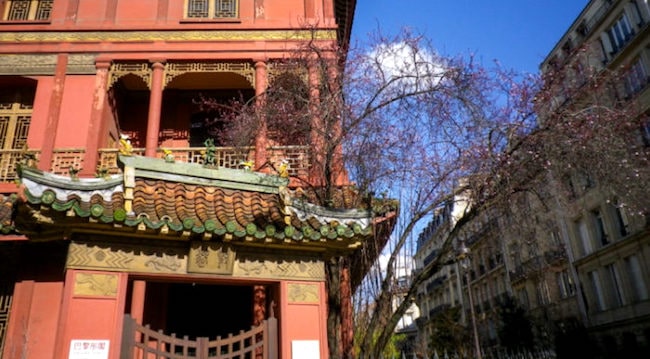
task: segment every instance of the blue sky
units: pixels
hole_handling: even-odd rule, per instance
[[[406,26],[427,35],[441,55],[473,54],[486,66],[491,66],[494,60],[498,60],[504,67],[527,72],[537,72],[539,65],[587,4],[589,0],[403,0],[358,0],[353,27],[352,41],[358,40],[362,41],[367,34],[379,28],[384,33],[393,33]]]

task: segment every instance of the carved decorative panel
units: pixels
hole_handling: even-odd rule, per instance
[[[92,54],[70,54],[68,57],[68,62],[67,66],[66,73],[71,74],[94,74],[97,72],[95,64],[96,55]]]
[[[202,72],[207,73],[218,73],[229,72],[238,74],[244,77],[254,88],[255,84],[255,68],[249,63],[244,62],[238,63],[212,62],[190,62],[188,63],[169,63],[165,64],[165,75],[164,86],[168,85],[176,76],[188,73],[198,73]]]
[[[87,243],[77,243],[75,242],[70,244],[66,265],[68,268],[87,269],[100,269],[118,271],[132,271],[154,273],[178,273],[183,274],[187,272],[187,258],[186,251],[181,248],[168,248],[162,249],[143,246],[125,245],[114,244],[109,247]]]
[[[257,253],[253,254],[247,254],[237,253],[237,260],[233,272],[234,276],[276,279],[288,279],[323,280],[325,276],[324,265],[322,261],[315,259],[309,259],[286,256],[281,256]]]
[[[90,296],[116,297],[118,285],[118,274],[81,273],[76,273],[75,277],[73,295]]]
[[[320,298],[318,285],[314,284],[290,283],[287,285],[288,293],[288,303],[320,303]]]
[[[306,85],[308,82],[308,72],[306,68],[300,67],[296,64],[274,63],[272,62],[267,64],[268,80],[269,84],[272,85],[275,79],[280,76],[288,74],[300,78]]]
[[[325,279],[324,265],[321,259],[269,253],[252,249],[241,250],[222,243],[212,242],[197,242],[189,244],[189,248],[180,246],[160,247],[132,244],[120,244],[114,243],[109,246],[87,242],[72,242],[69,247],[66,265],[69,268],[93,270],[104,270],[130,272],[187,274],[192,273],[227,275],[244,278],[285,279],[319,281]]]
[[[188,272],[222,274],[232,274],[235,257],[235,252],[228,246],[218,243],[214,243],[194,242],[191,247],[190,252],[188,266]]]
[[[0,55],[0,75],[54,75],[57,59],[57,55],[9,55]]]
[[[107,88],[110,88],[122,77],[129,74],[132,74],[141,78],[145,83],[150,90],[151,86],[151,81],[152,71],[148,63],[140,62],[135,63],[133,62],[129,62],[127,63],[113,63],[110,68],[109,72]]]

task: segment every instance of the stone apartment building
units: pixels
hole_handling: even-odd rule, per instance
[[[330,255],[350,253],[374,237],[369,210],[339,207],[335,212],[299,197],[295,179],[319,185],[309,167],[318,148],[291,142],[277,143],[268,132],[257,131],[249,147],[225,147],[210,131],[210,123],[223,118],[200,107],[195,100],[201,95],[223,102],[233,98],[249,100],[264,93],[281,76],[294,76],[306,86],[316,86],[321,79],[306,67],[289,72],[285,62],[307,43],[328,48],[348,42],[355,6],[355,0],[1,0],[0,5],[0,287],[0,355],[3,359],[174,357],[208,358],[223,354],[254,358],[324,358],[328,356],[326,275],[324,263]],[[349,183],[341,165],[333,170],[341,189]],[[325,140],[312,133],[310,145]],[[364,275],[351,269],[347,277]]]
[[[459,305],[469,314],[467,287],[469,282],[481,344],[485,347],[501,345],[498,332],[503,325],[498,314],[508,298],[514,298],[517,306],[525,310],[536,346],[555,348],[559,353],[574,350],[579,344],[584,357],[643,357],[650,349],[650,235],[647,213],[631,213],[628,207],[619,205],[617,198],[606,195],[596,178],[590,178],[582,173],[568,173],[561,176],[573,193],[557,192],[553,186],[538,189],[551,199],[555,198],[558,206],[544,207],[532,197],[522,198],[517,211],[512,211],[509,216],[527,216],[534,221],[505,216],[495,216],[476,224],[474,234],[462,239],[470,249],[469,279],[463,282],[454,263],[445,267],[420,289],[418,300],[422,315],[418,322],[422,332],[428,339],[431,335],[431,324],[443,309]],[[616,71],[620,73],[612,93],[620,103],[635,103],[637,116],[647,116],[650,110],[650,7],[648,1],[591,0],[541,64],[542,76],[562,68],[566,75],[553,89],[557,107],[583,98],[569,98],[563,82],[578,79],[581,72],[588,67],[597,71]],[[436,218],[420,238],[415,264],[422,267],[433,256],[448,225]],[[645,152],[650,144],[650,121],[629,133],[629,143]],[[649,198],[636,198],[640,207],[648,207]],[[648,178],[635,179],[641,184],[650,182]],[[454,284],[459,281],[465,285],[460,287]],[[558,181],[550,174],[549,181]]]

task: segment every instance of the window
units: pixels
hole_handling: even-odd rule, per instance
[[[650,146],[650,120],[646,120],[643,124],[641,129],[643,140],[646,146]]]
[[[597,271],[593,271],[588,274],[591,281],[593,298],[595,302],[597,309],[601,311],[605,310],[606,306],[602,289],[599,275]]]
[[[638,57],[632,64],[629,69],[624,76],[624,86],[626,95],[630,97],[636,94],[646,87],[648,83],[648,72],[646,66],[643,61],[642,57]]]
[[[576,224],[577,226],[579,239],[582,246],[582,254],[585,255],[592,253],[593,249],[591,238],[588,225],[584,218],[579,219]]]
[[[621,206],[615,203],[613,206],[614,212],[616,219],[618,231],[620,237],[624,237],[630,234],[629,221],[625,209]]]
[[[611,296],[611,303],[613,307],[618,307],[624,305],[625,301],[621,284],[620,276],[616,267],[614,264],[610,264],[605,267],[608,274],[608,292]]]
[[[575,287],[572,280],[570,274],[565,270],[557,273],[557,280],[560,293],[560,297],[563,299],[573,296],[575,293]]]
[[[0,88],[0,159],[4,165],[0,172],[0,179],[3,181],[12,181],[16,175],[15,171],[20,151],[26,148],[27,137],[30,123],[33,105],[34,90],[29,88],[17,90],[9,89],[4,91]]]
[[[624,45],[632,38],[633,31],[628,18],[626,14],[624,14],[606,31],[612,46],[612,53],[615,53],[621,50]]]
[[[554,229],[551,230],[549,235],[550,239],[550,243],[555,247],[561,248],[562,246],[563,248],[563,244],[558,230],[554,228]]]
[[[518,291],[518,296],[520,305],[525,309],[528,309],[530,305],[528,297],[528,293],[526,289],[527,288],[523,288]]]
[[[237,19],[239,16],[238,0],[187,0],[187,6],[186,17],[193,19]]]
[[[610,243],[609,237],[605,225],[603,215],[600,210],[593,210],[592,214],[594,222],[596,239],[602,246],[604,246]]]
[[[550,303],[550,295],[549,291],[548,286],[545,280],[541,280],[541,281],[537,283],[536,289],[537,299],[538,305],[541,306],[546,305]]]
[[[52,8],[53,0],[7,0],[4,5],[3,20],[10,21],[42,21],[49,20]]]
[[[643,273],[637,255],[633,255],[624,259],[626,269],[628,278],[632,292],[633,300],[638,301],[647,300],[649,297],[647,288]]]

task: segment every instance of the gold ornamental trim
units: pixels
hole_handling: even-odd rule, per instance
[[[248,278],[305,281],[325,281],[324,263],[321,259],[283,253],[274,253],[263,251],[245,250],[220,243],[192,242],[187,246],[157,246],[151,245],[101,242],[97,243],[71,242],[68,248],[66,268],[71,269],[164,274],[199,274],[229,276],[239,278]]]
[[[110,89],[120,78],[128,74],[132,74],[137,76],[141,78],[145,83],[150,90],[151,86],[151,77],[152,73],[148,63],[111,63],[108,79],[108,83],[107,87]]]
[[[230,72],[238,74],[245,78],[252,87],[255,87],[255,70],[251,64],[246,62],[239,62],[235,63],[229,62],[218,62],[201,61],[197,62],[186,62],[180,63],[170,62],[165,64],[164,85],[165,87],[177,76],[188,73],[213,73]]]
[[[312,30],[306,29],[304,30],[213,30],[189,31],[83,31],[23,32],[0,32],[0,42],[38,43],[49,42],[68,42],[72,43],[79,42],[85,43],[92,42],[122,42],[187,41],[262,41],[266,40],[275,41],[332,40],[336,40],[336,30]]]
[[[117,296],[118,281],[118,274],[107,274],[85,273],[75,273],[73,295],[88,296],[115,297]]]

